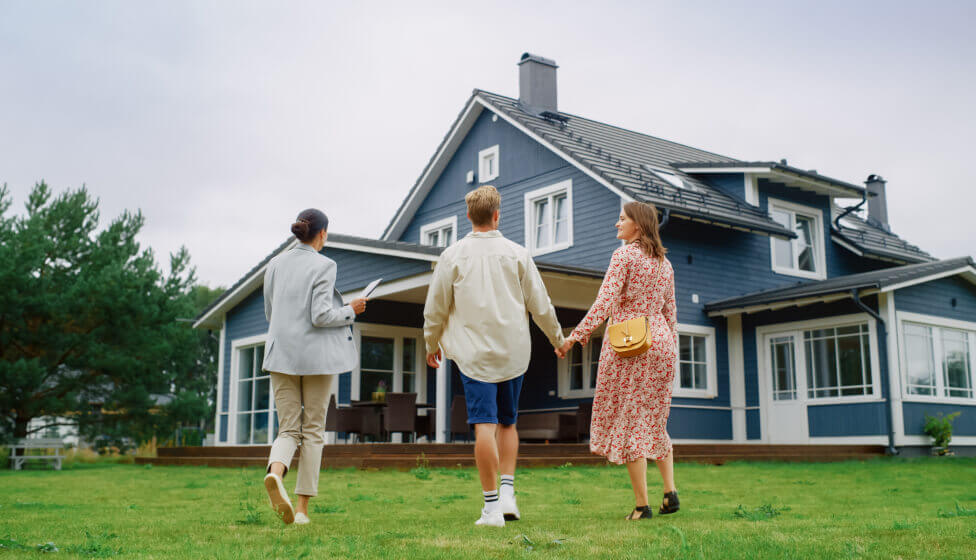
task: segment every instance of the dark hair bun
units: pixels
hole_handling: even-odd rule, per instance
[[[295,235],[297,239],[304,242],[308,241],[311,237],[310,232],[310,227],[308,221],[298,221],[293,223],[291,227],[291,232]]]

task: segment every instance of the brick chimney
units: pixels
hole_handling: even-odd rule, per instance
[[[547,111],[555,113],[557,109],[557,82],[556,71],[558,67],[554,60],[549,59],[528,53],[523,53],[519,63],[519,102],[527,112],[537,115]]]

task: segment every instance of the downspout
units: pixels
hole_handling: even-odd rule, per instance
[[[866,189],[865,190],[861,202],[854,206],[847,207],[844,212],[839,215],[834,219],[832,223],[834,231],[840,232],[841,228],[840,224],[840,220],[845,217],[849,214],[860,209],[867,201],[868,193]]]
[[[668,222],[670,215],[670,209],[664,208],[662,218],[659,224],[658,229],[659,231],[663,229]]]
[[[881,375],[882,391],[887,395],[888,404],[885,408],[888,428],[888,438],[889,442],[887,451],[889,455],[898,455],[899,453],[894,444],[895,439],[892,410],[894,400],[890,388],[889,379],[890,371],[887,375]],[[886,327],[885,322],[880,315],[861,300],[857,288],[850,291],[853,300],[856,305],[871,316],[877,321],[878,329],[878,336],[879,340],[886,340],[886,347],[888,343],[886,336]]]

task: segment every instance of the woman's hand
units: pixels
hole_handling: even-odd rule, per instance
[[[355,314],[360,314],[365,311],[367,299],[365,298],[358,298],[351,301],[350,304]]]
[[[555,353],[560,359],[565,358],[571,348],[572,348],[576,341],[572,339],[567,339],[564,344],[560,347],[555,349]]]

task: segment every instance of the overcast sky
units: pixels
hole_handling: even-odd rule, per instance
[[[976,254],[976,173],[973,166],[976,119],[976,42],[971,31],[976,2],[591,2],[254,2],[0,1],[0,180],[11,188],[18,213],[31,186],[43,178],[57,191],[86,185],[100,199],[103,219],[137,207],[148,217],[143,239],[163,256],[186,244],[203,283],[228,286],[281,242],[298,210],[315,205],[330,214],[332,232],[378,237],[475,87],[517,97],[517,60],[525,50],[557,60],[559,109],[745,160],[779,160],[858,184],[873,172],[888,179],[889,216],[894,232],[940,258]]]

